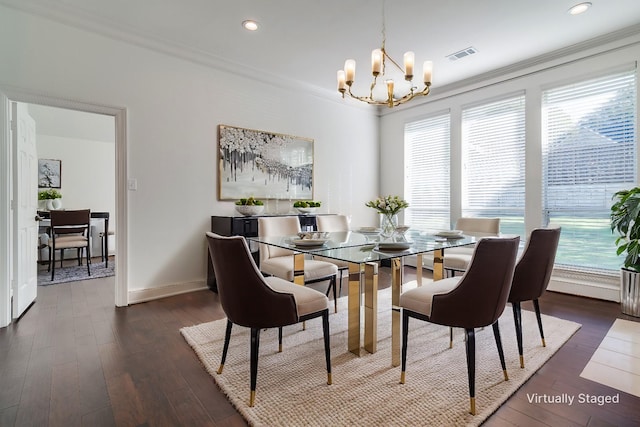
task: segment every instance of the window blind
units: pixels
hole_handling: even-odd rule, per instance
[[[545,222],[563,226],[556,262],[575,267],[592,268],[595,260],[601,269],[618,269],[623,261],[616,254],[614,242],[615,238],[610,229],[609,220],[613,194],[617,191],[633,187],[637,181],[636,140],[636,74],[634,70],[555,88],[544,91],[542,100],[543,132],[543,205]]]
[[[524,231],[525,177],[525,98],[524,94],[517,96],[463,109],[462,115],[462,216],[481,217],[501,217],[501,232],[523,235]]]
[[[414,227],[425,230],[433,230],[448,229],[450,224],[450,116],[449,113],[406,124],[404,133],[405,145],[405,198],[410,205],[405,214],[405,221]]]

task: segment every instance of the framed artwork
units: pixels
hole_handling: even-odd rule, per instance
[[[224,125],[219,125],[218,134],[218,200],[236,200],[249,197],[264,199],[299,200],[313,200],[314,139],[241,128]]]
[[[38,159],[38,186],[41,188],[61,188],[61,160],[45,159]]]

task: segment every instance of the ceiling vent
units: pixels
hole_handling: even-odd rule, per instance
[[[451,61],[456,61],[463,58],[474,54],[478,52],[476,48],[472,47],[469,47],[449,55],[446,57]]]

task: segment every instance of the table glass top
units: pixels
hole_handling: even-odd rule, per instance
[[[298,236],[247,237],[247,240],[288,249],[298,252],[311,254],[348,262],[359,263],[369,262],[418,254],[454,247],[470,245],[476,242],[476,237],[464,235],[449,239],[437,237],[433,232],[414,230],[409,230],[405,234],[386,239],[378,235],[370,233],[363,233],[356,231],[327,233],[326,242],[316,245],[301,245]]]

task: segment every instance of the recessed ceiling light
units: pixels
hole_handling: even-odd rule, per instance
[[[246,20],[242,22],[242,26],[247,30],[252,31],[256,31],[258,28],[258,24],[256,21],[250,20]]]
[[[592,6],[592,2],[584,2],[575,5],[568,10],[568,13],[572,15],[576,15],[580,14],[584,12]]]

